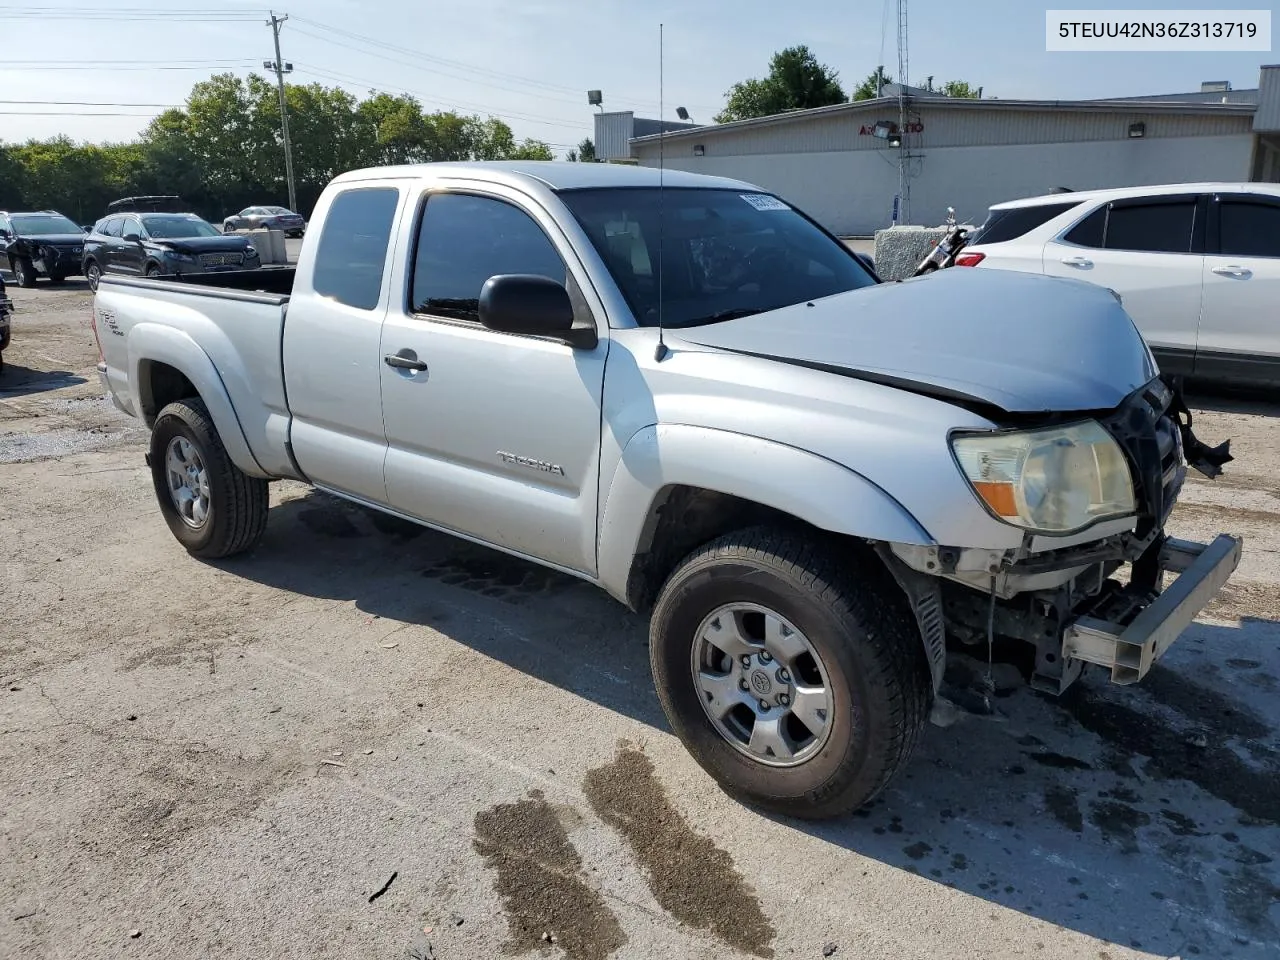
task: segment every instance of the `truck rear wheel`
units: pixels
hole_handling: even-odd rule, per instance
[[[788,815],[813,819],[836,816],[864,805],[885,788],[911,755],[928,715],[933,690],[919,632],[905,597],[875,556],[841,552],[800,535],[766,527],[730,533],[693,553],[672,574],[661,591],[651,622],[651,665],[659,698],[672,728],[698,762],[728,792],[746,803]]]
[[[250,477],[237,468],[229,457],[203,401],[193,397],[167,405],[160,412],[153,427],[150,449],[150,465],[159,506],[173,535],[192,555],[206,559],[222,558],[249,550],[261,540],[267,521],[269,490],[266,480]]]

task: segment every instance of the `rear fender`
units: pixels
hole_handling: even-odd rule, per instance
[[[227,390],[211,358],[188,334],[172,327],[145,322],[137,324],[128,331],[129,382],[133,409],[150,421],[158,411],[155,407],[144,374],[147,362],[167,364],[182,373],[192,384],[207,407],[230,458],[239,469],[250,476],[269,479],[270,475],[258,463],[251,450]]]
[[[614,596],[625,603],[633,559],[648,548],[655,508],[664,490],[677,484],[724,493],[798,518],[820,529],[874,541],[931,545],[933,539],[905,508],[878,486],[844,466],[798,448],[728,431],[681,425],[653,425],[636,432],[625,447],[602,508],[599,538],[599,583]]]

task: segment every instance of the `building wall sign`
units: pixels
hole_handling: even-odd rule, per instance
[[[914,121],[907,124],[905,128],[906,132],[912,134],[918,134],[924,132],[924,125],[922,121]],[[859,134],[865,136],[876,136],[876,128],[879,124],[861,125]],[[887,127],[896,132],[899,126],[896,123],[890,122]]]

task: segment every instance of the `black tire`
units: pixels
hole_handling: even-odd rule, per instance
[[[731,533],[694,552],[671,574],[660,593],[651,622],[651,665],[657,692],[668,721],[693,757],[727,792],[742,801],[777,813],[808,819],[833,817],[863,806],[881,792],[907,762],[926,723],[932,699],[932,685],[919,630],[905,597],[875,554],[836,547],[803,534],[762,527]],[[827,739],[810,758],[796,766],[774,767],[753,759],[729,743],[708,718],[691,669],[695,636],[703,620],[721,605],[748,602],[772,609],[795,625],[818,654],[829,680],[832,702]]]
[[[161,270],[159,265],[154,263],[148,263],[144,269],[144,276],[147,278],[158,278],[161,274]]]
[[[246,475],[232,463],[203,401],[197,397],[170,403],[160,411],[153,428],[150,447],[151,468],[155,490],[161,511],[173,535],[192,555],[205,559],[218,559],[251,550],[260,541],[267,523],[269,488],[267,481]],[[170,493],[167,479],[166,457],[170,442],[181,436],[194,446],[207,472],[209,491],[208,515],[200,527],[189,525],[179,512]]]
[[[36,287],[37,273],[31,259],[24,257],[18,257],[13,262],[13,270],[17,284],[23,288],[32,288]]]
[[[101,275],[101,268],[96,261],[91,259],[85,264],[85,276],[91,291],[96,292]]]

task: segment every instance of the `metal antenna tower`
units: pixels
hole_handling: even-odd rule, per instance
[[[898,82],[899,128],[901,139],[899,158],[899,168],[900,224],[910,224],[909,146],[907,114],[907,100],[906,87],[909,81],[908,64],[908,0],[897,0],[898,24],[897,29],[898,51]]]

